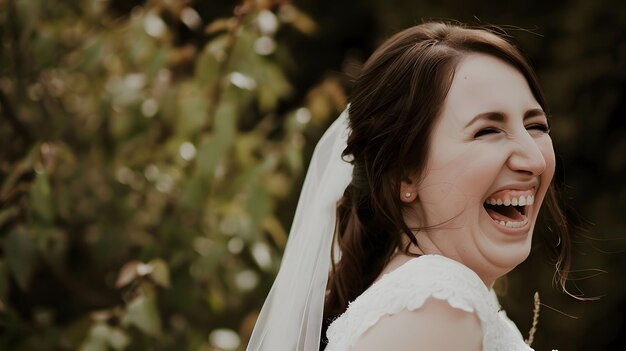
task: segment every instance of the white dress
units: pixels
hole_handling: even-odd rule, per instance
[[[521,333],[500,307],[495,293],[487,288],[475,272],[457,261],[438,255],[424,255],[411,260],[382,277],[351,303],[345,312],[331,323],[327,331],[328,343],[326,351],[349,351],[362,334],[383,316],[394,314],[406,309],[412,311],[421,307],[427,299],[431,297],[447,301],[453,307],[468,312],[475,312],[480,320],[483,333],[483,351],[533,351],[524,342]]]

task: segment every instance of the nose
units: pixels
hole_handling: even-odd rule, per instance
[[[513,148],[508,161],[509,168],[517,172],[526,173],[530,175],[537,176],[543,173],[546,169],[546,160],[537,142],[526,130],[520,134],[514,139],[510,141],[513,143]]]

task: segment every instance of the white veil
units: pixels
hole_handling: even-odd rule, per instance
[[[343,194],[352,177],[352,165],[342,159],[341,155],[345,148],[349,131],[348,122],[348,107],[324,134],[316,146],[305,180],[278,275],[263,306],[246,351],[317,351],[319,346],[325,294],[330,262],[330,255],[336,217],[336,204]]]

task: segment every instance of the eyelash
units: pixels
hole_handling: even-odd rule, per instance
[[[474,138],[478,138],[483,136],[485,135],[497,133],[501,130],[493,128],[492,128],[484,128],[475,133]]]
[[[535,129],[543,132],[547,134],[551,133],[550,132],[550,129],[548,125],[544,124],[532,124],[525,127],[528,129]]]
[[[496,128],[490,127],[486,128],[484,128],[478,131],[474,136],[474,138],[478,138],[482,136],[490,134],[498,133],[502,130]],[[550,129],[548,125],[544,124],[532,124],[527,126],[526,125],[526,129],[533,130],[537,130],[542,132],[548,134],[550,133]]]

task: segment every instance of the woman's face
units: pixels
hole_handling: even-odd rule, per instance
[[[459,62],[452,84],[432,133],[429,152],[423,180],[419,183],[403,184],[403,188],[415,186],[418,199],[410,203],[418,217],[420,226],[440,226],[430,231],[419,232],[416,237],[423,252],[441,254],[459,261],[475,271],[488,285],[526,259],[530,251],[532,235],[538,212],[554,173],[555,157],[545,114],[533,95],[524,76],[511,65],[495,57],[483,54],[470,54]]]

